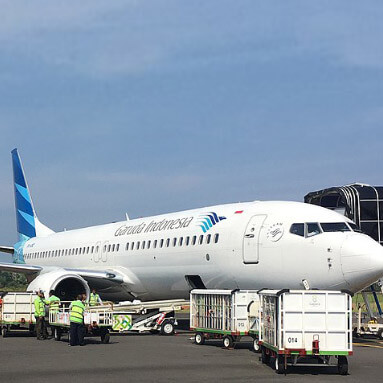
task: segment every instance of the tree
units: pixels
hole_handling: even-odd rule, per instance
[[[28,284],[26,277],[22,274],[6,272],[0,271],[0,291],[25,291]]]

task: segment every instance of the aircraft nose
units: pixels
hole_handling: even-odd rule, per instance
[[[346,281],[350,286],[352,291],[359,291],[375,282],[383,276],[383,247],[367,235],[354,233],[347,237],[343,243],[341,249],[341,261],[343,274]]]

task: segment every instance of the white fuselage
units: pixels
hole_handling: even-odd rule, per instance
[[[302,280],[306,280],[311,288],[358,291],[383,276],[383,251],[380,245],[369,237],[351,230],[344,232],[325,232],[309,237],[306,231],[304,236],[290,233],[291,225],[295,223],[313,223],[352,222],[339,214],[320,207],[296,202],[250,202],[215,206],[132,220],[52,234],[46,237],[33,238],[27,241],[23,250],[25,262],[46,267],[53,267],[111,271],[123,276],[125,290],[144,300],[155,299],[186,298],[191,288],[189,281],[198,276],[207,288],[244,289],[262,289],[303,288]]]

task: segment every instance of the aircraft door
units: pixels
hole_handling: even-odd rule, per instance
[[[247,264],[257,264],[259,261],[260,233],[267,215],[254,215],[250,220],[246,228],[243,241],[243,262]]]
[[[101,242],[97,242],[95,246],[94,247],[93,261],[96,263],[98,263],[100,261],[101,257],[101,253],[102,249],[101,246]]]
[[[106,240],[103,244],[101,251],[101,258],[102,262],[107,262],[108,254],[108,252],[110,248],[109,242],[107,241]]]

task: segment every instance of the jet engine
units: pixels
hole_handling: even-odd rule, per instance
[[[57,270],[51,271],[38,275],[28,286],[27,291],[33,292],[39,290],[44,291],[46,297],[48,297],[49,291],[54,290],[56,295],[63,301],[69,301],[75,299],[79,293],[86,293],[87,297],[89,297],[90,293],[89,285],[84,278],[75,273],[59,269]]]

